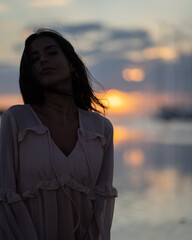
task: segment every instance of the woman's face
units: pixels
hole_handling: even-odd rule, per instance
[[[59,89],[72,90],[72,81],[71,77],[72,67],[59,45],[55,40],[50,37],[41,37],[36,39],[31,43],[30,50],[30,54],[32,62],[32,74],[41,85],[47,87],[53,87]]]

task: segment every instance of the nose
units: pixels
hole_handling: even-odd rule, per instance
[[[47,60],[47,59],[45,55],[42,55],[40,58],[40,63],[42,64],[48,61]]]

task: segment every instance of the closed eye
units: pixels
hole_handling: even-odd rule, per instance
[[[36,57],[35,57],[31,59],[32,63],[34,63],[40,59],[40,57],[38,56]]]
[[[57,55],[57,51],[51,51],[47,53],[49,54],[47,55]]]
[[[46,54],[49,56],[53,56],[58,54],[57,51],[51,51]],[[36,56],[31,59],[32,63],[34,63],[40,59],[40,56]]]

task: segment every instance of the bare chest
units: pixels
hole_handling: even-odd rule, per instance
[[[72,152],[75,146],[78,139],[78,128],[79,126],[78,121],[72,122],[68,121],[70,122],[66,122],[64,125],[54,124],[47,124],[47,126],[49,129],[51,137],[54,142],[61,151],[67,156]]]

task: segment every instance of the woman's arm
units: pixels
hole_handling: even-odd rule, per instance
[[[99,230],[99,234],[98,238],[93,238],[95,239],[106,240],[110,240],[110,232],[111,228],[114,209],[115,198],[117,195],[117,190],[112,186],[113,178],[114,155],[113,144],[113,127],[110,121],[106,119],[105,131],[106,143],[105,148],[104,146],[104,151],[102,163],[99,175],[96,185],[96,196],[94,213],[97,226]]]
[[[18,135],[17,124],[11,111],[7,110],[2,117],[0,131],[0,239],[7,240],[38,240],[34,226],[27,208],[24,203],[21,197],[17,191],[17,185],[18,163],[19,162],[18,155],[18,143],[17,139]]]

